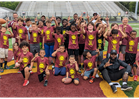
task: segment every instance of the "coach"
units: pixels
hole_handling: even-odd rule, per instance
[[[123,84],[122,82],[121,90],[132,90],[132,87],[127,86],[128,77],[128,73],[132,72],[131,71],[131,67],[126,63],[122,61],[117,58],[117,51],[115,50],[111,50],[110,57],[111,58],[107,58],[103,60],[99,67],[99,70],[102,74],[104,80],[106,80],[111,87],[114,93],[118,91],[117,90],[115,86],[111,81],[116,81],[122,78]],[[126,68],[119,70],[119,67],[122,66]]]

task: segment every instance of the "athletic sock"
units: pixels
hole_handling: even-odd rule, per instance
[[[127,83],[127,82],[123,82],[122,85],[128,84]]]
[[[0,67],[2,67],[3,63],[0,63]]]
[[[109,83],[110,86],[114,84],[113,83]]]

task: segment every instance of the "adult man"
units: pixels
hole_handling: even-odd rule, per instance
[[[43,21],[43,25],[46,26],[46,22],[45,21],[46,18],[43,14],[41,17],[41,21]]]
[[[75,24],[77,19],[78,19],[78,14],[76,12],[73,16],[74,20],[73,20],[69,23],[74,24]]]
[[[121,90],[132,90],[132,87],[127,86],[128,77],[128,73],[132,72],[131,71],[131,67],[126,63],[122,61],[117,58],[117,51],[115,50],[111,50],[110,57],[111,58],[107,58],[103,60],[99,67],[100,72],[101,72],[103,77],[111,87],[114,93],[118,91],[117,90],[115,86],[111,81],[116,81],[122,78],[123,82],[121,88]],[[122,66],[126,68],[119,70],[119,67]]]
[[[94,20],[91,22],[95,23],[98,17],[98,14],[96,13],[93,14]],[[107,24],[106,23],[103,19],[102,22],[103,24]]]
[[[126,31],[125,29],[126,34],[130,36],[130,32],[132,31],[132,27],[129,25],[128,24],[128,18],[127,17],[123,18],[121,26],[120,24],[119,27],[122,27],[122,31],[124,27],[126,27]],[[126,52],[125,51],[127,43],[127,41],[125,37],[122,41],[122,44],[120,46],[120,51],[121,51],[123,55],[123,59],[125,62],[125,54]]]

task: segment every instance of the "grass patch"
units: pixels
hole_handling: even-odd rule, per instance
[[[130,86],[134,88],[130,91],[124,91],[125,94],[129,97],[134,97],[134,93],[136,89],[136,88],[139,84],[139,82],[137,81],[128,81],[128,86]],[[120,85],[122,85],[122,81],[120,81]]]

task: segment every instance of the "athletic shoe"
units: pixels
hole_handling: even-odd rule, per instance
[[[78,72],[81,73],[81,69],[79,69]]]
[[[21,73],[20,69],[17,73]]]
[[[93,76],[89,82],[91,85],[94,81],[94,79]]]
[[[46,80],[45,79],[44,86],[47,86],[48,81]]]
[[[99,78],[98,72],[96,75],[96,78]]]
[[[14,59],[14,55],[12,59],[13,61]]]
[[[9,66],[4,66],[4,69],[10,69]]]
[[[33,71],[30,71],[30,74],[33,74]]]
[[[125,91],[129,91],[133,89],[132,87],[128,86],[126,85],[128,84],[125,84],[121,86],[121,90]]]
[[[23,86],[27,86],[29,84],[29,80],[24,80],[24,82]]]
[[[114,94],[115,93],[117,92],[117,87],[116,89],[115,85],[111,85],[111,88]]]
[[[45,75],[47,74],[43,74],[43,77],[47,76]]]
[[[138,76],[136,74],[134,77],[134,81],[137,81]]]
[[[3,73],[4,72],[3,68],[0,68],[0,72]]]
[[[129,76],[132,77],[133,77],[133,75],[130,71]]]

